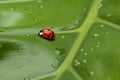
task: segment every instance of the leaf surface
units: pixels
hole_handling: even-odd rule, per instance
[[[0,80],[119,80],[120,78],[119,74],[120,74],[120,34],[120,11],[119,0],[62,0],[1,0],[0,3]],[[51,41],[38,36],[38,32],[44,27],[53,29],[56,34],[55,40]]]

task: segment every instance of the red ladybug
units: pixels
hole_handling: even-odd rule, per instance
[[[45,38],[49,40],[54,40],[55,38],[55,34],[53,30],[52,29],[44,28],[38,32],[38,35],[43,37],[44,38]]]

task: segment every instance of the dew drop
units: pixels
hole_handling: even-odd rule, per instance
[[[84,55],[88,55],[87,51],[86,53],[85,51]]]
[[[17,8],[15,7],[11,7],[10,10],[15,10]]]
[[[83,10],[86,10],[88,8],[84,7]]]
[[[76,60],[75,58],[74,63],[75,66],[79,66],[80,64],[79,60],[77,58]]]
[[[111,17],[111,14],[109,14],[105,17]]]
[[[20,52],[24,49],[21,47],[17,49],[19,50],[18,51]]]
[[[101,24],[100,27],[103,28],[104,26],[105,25]]]
[[[56,68],[57,66],[58,65],[54,63],[50,65],[53,67],[51,68]]]
[[[85,59],[84,58],[83,63],[86,63],[88,61]]]
[[[97,37],[100,35],[96,33],[92,36]]]
[[[34,21],[38,21],[37,17],[36,19],[35,17]]]
[[[81,20],[75,20],[75,24],[70,28],[74,28],[75,26],[79,25],[79,24]]]
[[[42,4],[40,7],[40,8],[44,8]]]
[[[99,46],[100,45],[96,45],[97,49]]]
[[[55,51],[54,51],[56,55],[60,55],[60,56],[64,54],[65,53],[65,49],[63,48],[56,48]]]
[[[98,8],[99,10],[102,6],[102,4],[99,4]]]
[[[30,80],[30,78],[24,78],[24,80]]]
[[[94,75],[94,71],[90,71],[90,74],[91,76]]]
[[[75,20],[75,24],[78,25],[80,21],[81,20]]]
[[[66,27],[61,27],[58,29],[62,30]]]
[[[95,49],[92,48],[89,50],[93,51]]]
[[[62,38],[65,38],[65,36],[62,36]]]
[[[108,32],[104,32],[107,34],[108,34]]]
[[[56,49],[55,51],[54,51],[56,55],[60,55],[60,51]]]
[[[10,10],[14,10],[13,6],[11,9],[10,7]]]
[[[113,80],[110,78],[106,79],[109,80]]]
[[[96,43],[100,45],[101,43],[102,42],[98,42]]]
[[[84,51],[83,47],[82,49],[81,47],[80,51]]]
[[[27,37],[31,35],[28,33],[25,34]]]

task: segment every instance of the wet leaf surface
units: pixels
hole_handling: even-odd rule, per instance
[[[120,68],[120,53],[120,26],[119,20],[120,16],[119,11],[120,7],[119,4],[120,0],[70,0],[14,0],[1,0],[0,3],[0,80],[119,80]],[[43,38],[38,36],[38,32],[44,27],[48,28],[53,29],[56,35],[56,39],[52,41]]]

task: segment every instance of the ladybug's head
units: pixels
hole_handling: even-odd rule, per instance
[[[39,35],[43,35],[43,32],[39,32]]]
[[[38,33],[39,36],[43,35],[43,31],[41,29]]]

